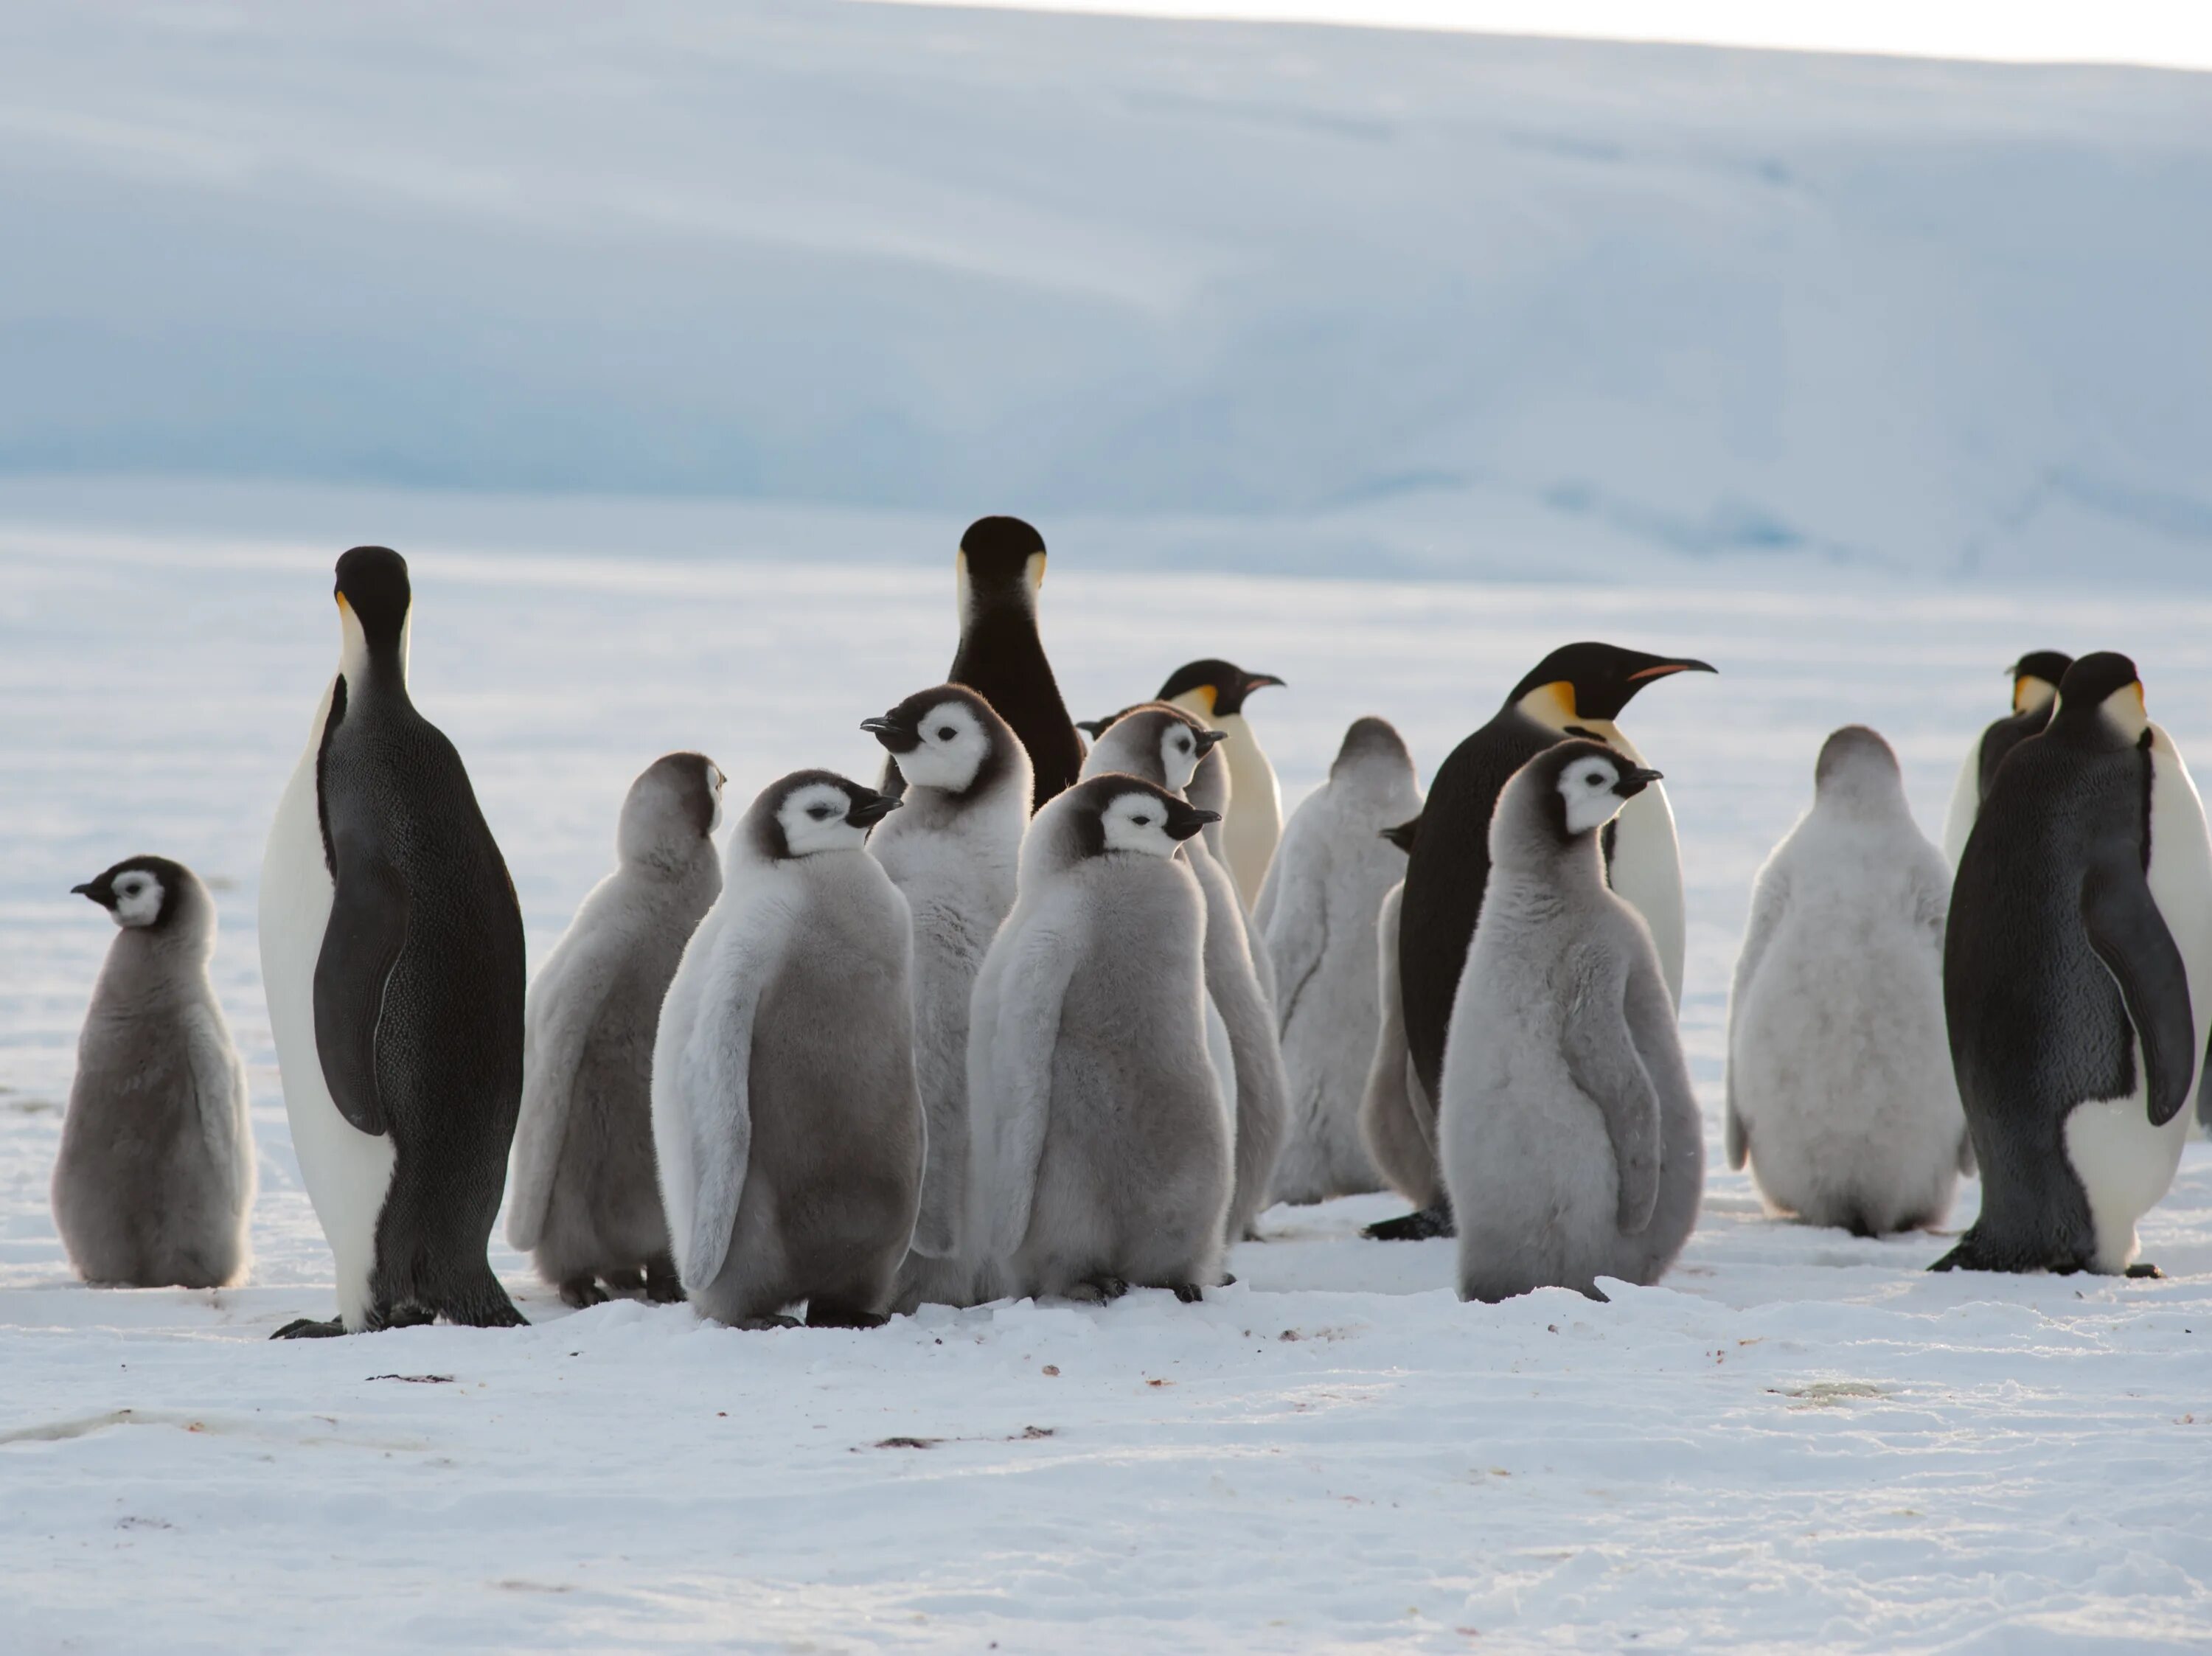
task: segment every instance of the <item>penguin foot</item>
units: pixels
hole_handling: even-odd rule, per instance
[[[1072,1285],[1064,1296],[1076,1301],[1091,1303],[1109,1303],[1121,1298],[1129,1291],[1129,1283],[1119,1277],[1106,1275],[1087,1279]]]
[[[644,1288],[645,1277],[642,1269],[602,1270],[598,1274],[599,1280],[611,1294],[637,1293]]]
[[[588,1276],[581,1276],[562,1282],[558,1289],[559,1296],[562,1302],[574,1308],[581,1309],[607,1302],[611,1295]]]
[[[280,1340],[343,1337],[346,1332],[342,1320],[335,1318],[325,1321],[301,1317],[283,1326],[270,1336],[271,1339]]]
[[[394,1308],[380,1311],[372,1316],[369,1325],[374,1330],[379,1330],[423,1326],[434,1323],[437,1313],[432,1308],[415,1304],[409,1304]]]
[[[1441,1204],[1393,1219],[1378,1222],[1364,1228],[1361,1234],[1370,1240],[1389,1241],[1425,1240],[1437,1237],[1449,1237],[1456,1234],[1454,1220],[1448,1206]]]
[[[2124,1276],[2132,1279],[2165,1279],[2166,1274],[2156,1265],[2148,1262],[2139,1261],[2127,1266]]]
[[[739,1319],[729,1324],[732,1328],[743,1331],[759,1331],[799,1328],[802,1325],[799,1319],[787,1315],[774,1315]]]
[[[647,1259],[644,1273],[645,1291],[648,1301],[657,1304],[681,1303],[686,1297],[671,1253],[661,1253]]]
[[[1201,1302],[1204,1297],[1201,1287],[1194,1283],[1175,1284],[1172,1290],[1178,1301],[1186,1304]]]
[[[871,1329],[884,1326],[890,1319],[888,1314],[860,1309],[836,1301],[817,1297],[809,1301],[805,1326],[816,1328]]]

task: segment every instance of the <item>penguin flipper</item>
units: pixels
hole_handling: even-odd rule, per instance
[[[1008,959],[1000,980],[1000,997],[993,1028],[974,1031],[986,1044],[970,1054],[971,1086],[985,1098],[995,1141],[982,1151],[992,1158],[990,1253],[999,1261],[1011,1261],[1025,1240],[1049,1119],[1054,1053],[1058,1042],[1064,998],[1079,952],[1063,927],[1040,917],[1028,928],[1021,951]]]
[[[2139,866],[2131,858],[2103,862],[2090,870],[2081,889],[2081,913],[2088,942],[2117,984],[2136,1034],[2145,1065],[2147,1109],[2151,1125],[2164,1126],[2186,1105],[2196,1083],[2197,1041],[2185,963]]]
[[[697,1294],[713,1283],[727,1258],[749,1168],[750,1139],[750,1080],[756,1018],[773,968],[782,955],[788,915],[773,904],[760,904],[734,916],[724,931],[697,1004],[704,1010],[676,1061],[689,1131],[691,1174],[695,1184],[689,1245],[678,1256],[683,1288]]]
[[[1726,1105],[1725,1126],[1725,1148],[1728,1164],[1731,1170],[1741,1171],[1747,1164],[1748,1146],[1747,1126],[1736,1105],[1731,1081]]]
[[[1628,976],[1591,963],[1575,974],[1583,981],[1580,1015],[1569,1016],[1564,1033],[1565,1056],[1573,1083],[1599,1107],[1614,1155],[1618,1180],[1618,1222],[1623,1234],[1637,1234],[1649,1226],[1657,1204],[1661,1156],[1661,1102],[1658,1092],[1632,1038],[1627,1017]]]
[[[407,883],[395,867],[347,835],[334,837],[335,890],[313,985],[314,1031],[322,1071],[331,1100],[347,1122],[363,1133],[382,1136],[391,1130],[376,1079],[376,1043],[385,992],[408,934],[410,903]]]

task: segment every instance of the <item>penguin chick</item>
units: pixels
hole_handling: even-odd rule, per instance
[[[1376,926],[1383,897],[1403,879],[1406,857],[1385,834],[1421,806],[1413,761],[1395,728],[1380,719],[1364,717],[1349,728],[1325,782],[1301,804],[1284,833],[1261,895],[1259,919],[1277,981],[1278,1027],[1288,1089],[1288,1123],[1273,1188],[1274,1199],[1304,1204],[1381,1189],[1381,1180],[1360,1139],[1358,1117],[1379,1032]]]
[[[525,1085],[514,1146],[507,1235],[569,1305],[582,1307],[607,1299],[599,1282],[617,1289],[643,1288],[659,1303],[681,1299],[655,1171],[651,1120],[651,1060],[661,1006],[686,944],[721,889],[721,869],[711,839],[721,823],[724,776],[705,755],[685,752],[664,755],[632,782],[619,817],[617,868],[590,893],[531,986],[526,1012]]]
[[[75,1271],[90,1283],[216,1289],[241,1281],[249,1265],[248,1220],[257,1186],[244,1069],[208,973],[216,931],[216,907],[204,885],[188,868],[165,858],[142,856],[124,860],[74,891],[104,907],[118,927],[97,981],[84,1027],[51,1192],[56,1227]]]
[[[2136,1221],[2164,1196],[2178,1164],[2212,1008],[2212,849],[2198,793],[2170,737],[2149,719],[2136,666],[2124,656],[2099,652],[2072,663],[2045,731],[2021,742],[1999,767],[1960,861],[1946,926],[1943,984],[1950,1052],[1983,1184],[1978,1218],[1936,1269],[2157,1273],[2136,1260]]]
[[[809,1325],[862,1327],[885,1322],[920,1204],[925,1129],[915,1068],[910,923],[907,903],[864,845],[866,834],[898,802],[825,770],[787,775],[759,795],[731,838],[722,893],[686,948],[660,1014],[652,1079],[653,1125],[665,1207],[679,1278],[702,1313],[742,1328],[787,1325],[784,1308],[805,1300]]]
[[[1230,1080],[1222,1089],[1233,1122],[1234,1192],[1228,1216],[1230,1241],[1246,1237],[1268,1199],[1285,1125],[1287,1085],[1271,998],[1254,952],[1247,914],[1226,869],[1207,849],[1200,834],[1182,852],[1206,899],[1205,977],[1206,992],[1227,1040]],[[1202,729],[1190,714],[1164,704],[1152,704],[1122,715],[1103,731],[1086,761],[1086,777],[1117,773],[1138,776],[1175,794],[1189,790],[1188,803],[1210,821],[1218,818],[1215,798],[1201,796],[1200,779],[1218,777],[1218,733]]]
[[[921,1302],[974,1304],[979,1262],[967,1231],[971,1156],[967,1065],[970,1004],[975,978],[993,937],[1013,906],[1021,843],[1030,818],[1032,779],[1027,754],[1010,727],[972,690],[948,683],[910,695],[884,716],[862,721],[896,761],[908,785],[905,806],[875,831],[867,845],[909,905],[913,925],[915,1066],[927,1125],[927,1168],[914,1241],[901,1270],[895,1305],[904,1312]]]
[[[1385,1240],[1416,1240],[1452,1234],[1435,1139],[1437,1114],[1412,1064],[1406,1037],[1398,981],[1398,952],[1403,881],[1391,887],[1381,901],[1376,926],[1377,1033],[1360,1099],[1358,1120],[1360,1142],[1383,1180],[1417,1205],[1415,1213],[1393,1222]]]
[[[1600,1276],[1649,1285],[1671,1265],[1693,1227],[1704,1177],[1701,1123],[1676,1033],[1673,1003],[1644,919],[1606,885],[1598,831],[1658,776],[1604,743],[1577,740],[1555,746],[1523,767],[1503,791],[1489,835],[1490,881],[1450,1022],[1440,1103],[1441,1159],[1459,1232],[1459,1289],[1462,1298],[1492,1301],[1543,1286],[1565,1286],[1597,1298]]]
[[[1168,1288],[1188,1301],[1220,1279],[1224,1229],[1231,1187],[1230,1121],[1204,1047],[1205,902],[1189,864],[1176,855],[1211,818],[1161,787],[1132,776],[1108,773],[1085,779],[1036,815],[1024,842],[1016,907],[993,943],[975,984],[969,1065],[978,1154],[977,1221],[996,1279],[1008,1293],[1108,1301],[1134,1285]]]
[[[1224,660],[1206,659],[1187,664],[1169,676],[1156,699],[1180,707],[1225,733],[1223,751],[1228,772],[1228,807],[1219,834],[1222,857],[1232,873],[1241,898],[1248,906],[1255,905],[1282,832],[1283,819],[1279,785],[1275,772],[1244,714],[1243,705],[1249,694],[1261,688],[1283,685],[1284,681],[1272,675],[1250,673]]]
[[[1942,1008],[1942,953],[1950,877],[1940,855],[1912,823],[1894,753],[1876,731],[1854,725],[1830,735],[1818,758],[1814,804],[1759,870],[1729,1004],[1726,1145],[1730,1167],[1741,1169],[1747,1159],[1770,1205],[1808,1222],[1870,1235],[1936,1225],[1949,1208],[1960,1172],[1972,1170],[1972,1148],[1952,1072]]]
[[[2021,742],[2041,732],[2049,721],[2062,679],[2073,658],[2057,651],[2035,651],[2024,655],[2006,671],[2012,681],[2011,713],[1987,726],[1965,758],[1949,804],[1943,835],[1943,852],[1948,864],[1954,870],[2000,763]]]

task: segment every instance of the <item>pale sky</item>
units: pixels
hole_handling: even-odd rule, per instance
[[[1542,35],[1650,40],[2027,62],[2089,62],[2212,70],[2212,0],[964,0],[968,3],[1020,9],[1106,12],[1149,15],[1333,22]]]

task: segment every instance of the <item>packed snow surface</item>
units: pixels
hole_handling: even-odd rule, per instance
[[[2196,1143],[2143,1236],[2166,1282],[1924,1275],[1939,1238],[1867,1241],[1771,1221],[1718,1154],[1723,1000],[1754,867],[1809,798],[1814,753],[1835,724],[1871,721],[1896,743],[1922,826],[1933,830],[1963,747],[2005,701],[2001,667],[2028,646],[2129,649],[2184,750],[2212,755],[2212,605],[2114,601],[1405,585],[1097,573],[1058,559],[1043,594],[1046,636],[1078,714],[1123,706],[1186,658],[1218,653],[1289,680],[1249,709],[1296,802],[1360,713],[1397,721],[1427,773],[1547,646],[1582,636],[1705,657],[1723,672],[1654,687],[1624,721],[1668,780],[1681,827],[1692,931],[1684,1022],[1715,1165],[1699,1229],[1668,1281],[1598,1303],[1552,1291],[1485,1308],[1453,1297],[1449,1244],[1364,1244],[1358,1225],[1399,1209],[1388,1197],[1272,1211],[1202,1306],[1145,1291],[1103,1310],[1024,1303],[925,1314],[872,1332],[736,1333],[635,1301],[569,1314],[503,1246],[493,1257],[534,1325],[503,1332],[440,1327],[272,1345],[280,1322],[332,1308],[331,1267],[290,1152],[256,968],[254,884],[264,831],[337,646],[326,546],[0,536],[0,1502],[11,1651],[735,1647],[773,1651],[1659,1648],[2002,1652],[2202,1647],[2212,1620],[2212,1155]],[[696,745],[730,772],[734,804],[800,764],[873,770],[858,720],[939,677],[951,656],[952,525],[890,567],[418,553],[416,700],[459,743],[515,874],[537,960],[610,862],[616,813],[630,777],[662,750]],[[112,927],[67,888],[138,850],[178,856],[210,878],[222,913],[216,977],[251,1068],[262,1177],[252,1284],[221,1294],[88,1290],[70,1277],[46,1208],[76,1028]]]

